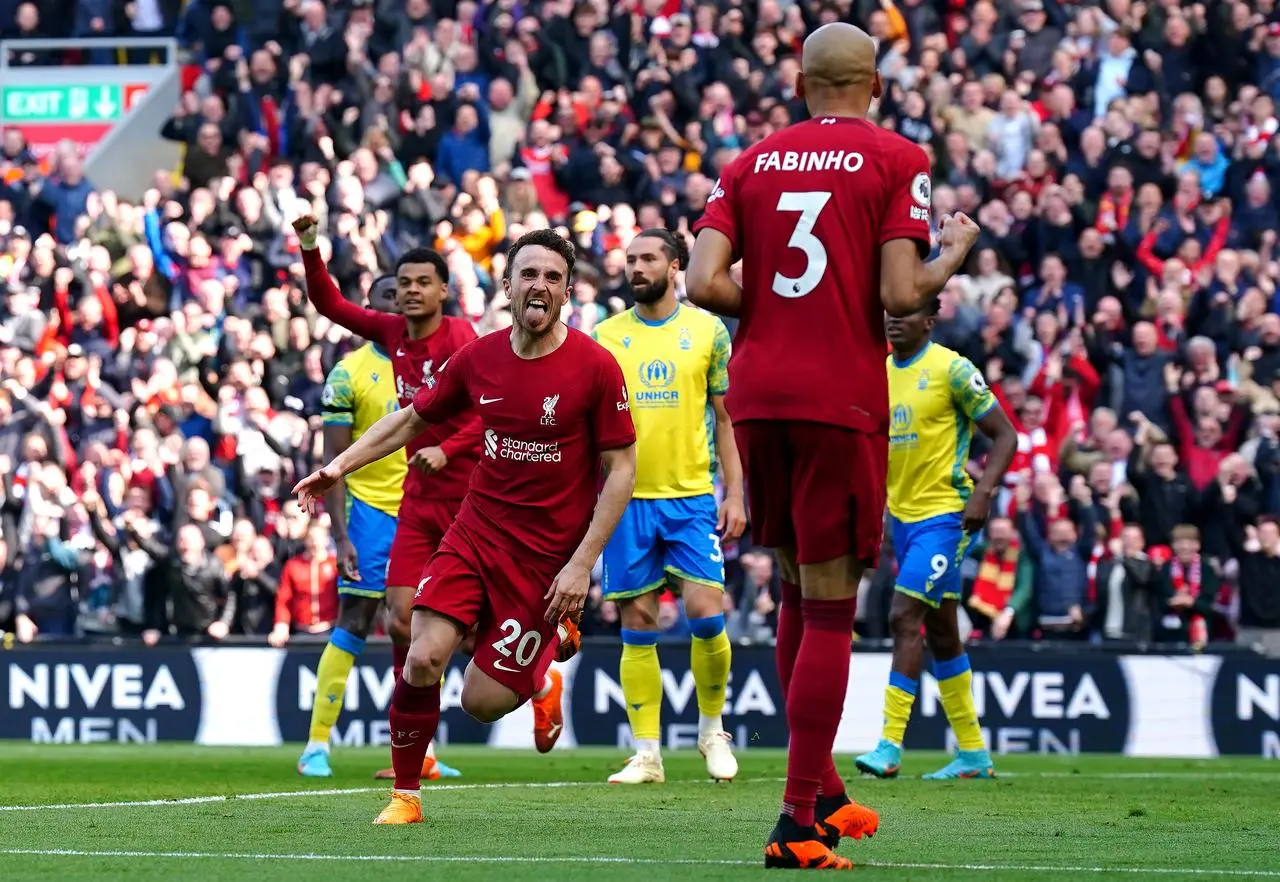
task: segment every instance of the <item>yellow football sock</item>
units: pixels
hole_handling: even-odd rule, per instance
[[[980,751],[986,749],[977,717],[976,709],[972,695],[972,675],[967,654],[955,659],[935,664],[934,671],[938,681],[941,702],[947,718],[956,736],[958,749],[965,751]]]
[[[317,685],[313,703],[309,740],[327,744],[333,727],[337,722],[342,708],[347,680],[357,656],[363,650],[364,640],[342,629],[335,629],[322,654],[317,670]]]
[[[693,635],[691,643],[691,669],[694,678],[699,712],[704,718],[719,718],[724,708],[726,687],[728,680],[732,655],[731,644],[724,627],[724,615],[720,614],[712,617],[689,620]]]
[[[623,648],[620,666],[620,680],[634,739],[637,743],[652,742],[656,745],[660,738],[660,721],[663,690],[655,633],[622,629]]]
[[[903,743],[908,722],[917,692],[918,681],[897,672],[891,672],[888,686],[885,693],[883,739],[901,748]]]

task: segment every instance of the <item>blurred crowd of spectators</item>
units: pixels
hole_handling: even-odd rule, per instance
[[[80,0],[72,17],[61,3],[0,1],[3,37],[176,36],[189,55],[188,88],[159,135],[185,145],[182,168],[156,171],[154,187],[130,200],[83,175],[81,158],[62,148],[38,164],[16,127],[0,143],[0,526],[0,624],[24,638],[94,632],[205,638],[249,633],[285,640],[293,607],[333,609],[327,533],[287,499],[290,482],[322,460],[319,395],[327,370],[359,341],[318,317],[305,301],[298,247],[286,223],[305,209],[322,218],[333,275],[356,301],[406,247],[431,245],[447,256],[452,311],[484,333],[511,323],[500,284],[505,244],[532,227],[554,226],[578,246],[580,264],[565,321],[583,331],[629,304],[623,250],[639,229],[660,225],[688,235],[726,162],[771,132],[805,117],[795,88],[802,37],[821,22],[849,19],[880,39],[878,121],[920,144],[934,158],[934,216],[958,209],[977,217],[985,231],[965,273],[946,286],[936,338],[977,362],[1014,420],[1021,443],[994,521],[969,554],[965,607],[976,637],[1267,642],[1280,632],[1280,294],[1277,99],[1280,95],[1280,15],[1273,0],[972,0],[187,0]],[[778,593],[772,559],[744,542],[731,556],[727,609],[739,639],[771,635]],[[886,542],[883,566],[867,580],[859,632],[882,636],[893,579],[892,550]],[[100,54],[8,50],[10,65],[112,61]],[[593,598],[587,633],[617,631],[617,611]],[[685,625],[671,597],[662,612],[674,635]],[[312,614],[308,631],[332,623]]]

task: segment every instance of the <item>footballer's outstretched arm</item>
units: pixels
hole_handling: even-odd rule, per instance
[[[428,426],[414,407],[406,407],[382,417],[356,441],[322,468],[300,481],[294,489],[302,503],[309,508],[343,477],[403,447]]]
[[[734,262],[733,246],[729,238],[717,229],[705,228],[699,233],[692,250],[685,281],[687,295],[694,305],[723,316],[736,317],[740,314],[742,298],[742,288],[731,276],[730,269]]]
[[[980,231],[976,223],[962,213],[942,218],[940,252],[934,259],[926,262],[920,257],[918,240],[906,238],[894,238],[881,245],[881,300],[886,311],[892,316],[900,317],[913,314],[925,308],[939,293],[948,281],[962,266]]]
[[[319,227],[317,219],[310,215],[303,215],[293,222],[293,228],[298,235],[305,275],[307,296],[320,314],[332,322],[367,340],[383,344],[389,329],[393,335],[402,324],[399,318],[359,306],[346,299],[329,273],[319,250]]]

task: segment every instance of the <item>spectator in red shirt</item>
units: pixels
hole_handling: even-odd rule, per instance
[[[287,561],[281,574],[276,600],[275,624],[268,638],[271,645],[279,647],[287,643],[291,630],[314,635],[325,634],[332,629],[338,611],[336,559],[330,550],[328,528],[317,521],[309,526],[303,553]]]

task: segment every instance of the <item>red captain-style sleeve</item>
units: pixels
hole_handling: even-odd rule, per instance
[[[636,438],[625,381],[620,367],[611,354],[596,344],[592,344],[595,349],[595,358],[597,365],[597,381],[591,409],[592,430],[598,449],[603,451],[627,447],[635,443]]]
[[[461,423],[451,435],[443,439],[438,446],[451,461],[459,453],[478,450],[482,434],[482,422],[478,412]],[[477,339],[476,332],[469,322],[459,319],[447,319],[450,323],[450,332],[456,347],[455,351],[459,351],[470,342]]]
[[[893,149],[886,163],[886,191],[880,224],[880,245],[895,239],[909,239],[916,242],[922,255],[928,254],[932,247],[930,236],[931,198],[931,181],[929,160],[923,149],[899,136],[886,133],[885,144]]]
[[[740,232],[738,194],[739,187],[738,178],[744,166],[740,158],[728,164],[722,172],[720,178],[716,181],[701,218],[695,222],[693,229],[695,234],[704,229],[713,229],[723,234],[730,241],[735,258],[741,257],[741,239]]]
[[[366,340],[376,342],[386,348],[395,346],[404,333],[405,323],[402,316],[382,313],[356,305],[347,299],[338,288],[328,271],[318,249],[302,250],[308,297],[321,315]]]
[[[419,388],[411,404],[421,419],[430,424],[438,425],[460,414],[473,405],[468,384],[469,376],[468,363],[470,354],[477,345],[474,341],[453,354],[435,373],[435,383],[429,386],[425,384]]]

